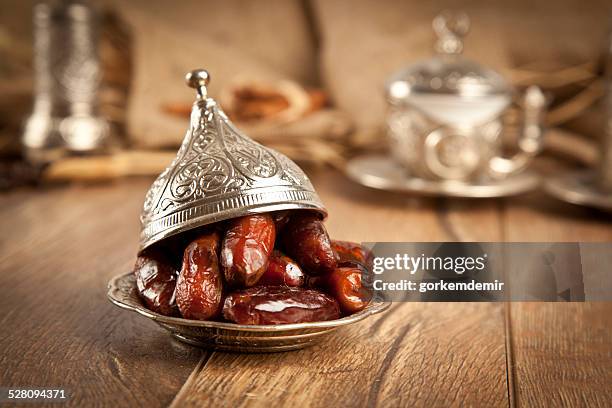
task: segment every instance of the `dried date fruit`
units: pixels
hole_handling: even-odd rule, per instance
[[[299,265],[290,258],[284,255],[279,250],[274,250],[270,257],[267,269],[258,281],[258,285],[269,286],[289,286],[298,287],[304,284],[305,277]]]
[[[272,213],[272,216],[274,220],[276,229],[276,233],[279,234],[284,228],[289,221],[291,212],[289,210],[286,210],[282,211],[277,211]]]
[[[276,235],[274,219],[268,214],[256,214],[242,217],[231,221],[225,234],[223,241],[221,255],[221,262],[226,280],[230,286],[250,287],[256,284],[267,268],[269,257],[273,249]]]
[[[189,319],[206,320],[216,317],[220,312],[223,287],[221,274],[218,261],[219,235],[216,231],[196,239],[188,245],[184,252],[182,268],[176,286],[176,301],[182,316]]]
[[[367,248],[359,244],[347,241],[332,240],[331,243],[333,249],[337,256],[338,262],[356,261],[364,265],[370,269],[372,268],[373,258],[372,252]]]
[[[357,262],[345,262],[340,264],[331,274],[325,277],[322,283],[328,293],[334,297],[339,303],[341,310],[346,314],[351,314],[363,310],[372,298],[372,291],[368,288],[369,272],[363,265]]]
[[[178,272],[170,263],[162,259],[161,256],[146,255],[142,255],[137,258],[134,268],[134,272],[136,279],[136,284],[139,295],[144,302],[147,308],[155,312],[163,315],[172,316],[178,315],[178,310],[175,299],[175,289]]]
[[[330,296],[316,290],[278,286],[260,286],[230,293],[224,302],[223,315],[227,320],[240,324],[254,325],[271,324],[285,324],[331,320],[338,318],[340,314],[338,302]]]
[[[328,273],[334,270],[338,264],[328,235],[323,223],[316,214],[310,213],[298,214],[294,213],[282,234],[282,245],[286,253],[294,259],[304,268],[307,273],[314,275],[319,275]]]
[[[322,275],[314,276],[306,275],[305,284],[304,286],[311,289],[325,289],[326,276],[320,276]]]

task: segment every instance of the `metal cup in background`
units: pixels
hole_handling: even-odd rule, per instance
[[[604,192],[612,194],[612,41],[611,39],[608,54],[607,79],[606,86],[605,117],[604,132],[602,136],[600,161],[599,166],[599,174],[598,187]]]
[[[98,52],[99,26],[98,18],[94,10],[85,3],[77,2],[40,3],[34,7],[34,42],[35,94],[33,112],[27,120],[22,139],[26,155],[30,160],[38,162],[48,162],[71,153],[87,153],[105,151],[111,144],[111,133],[107,121],[98,115],[98,91],[101,80],[101,70]]]
[[[584,170],[575,171],[547,180],[544,186],[546,191],[551,195],[561,200],[574,204],[598,208],[603,210],[612,211],[612,31],[609,38],[607,53],[606,76],[605,89],[606,93],[603,106],[605,119],[602,124],[602,134],[600,140],[600,160],[597,167]]]

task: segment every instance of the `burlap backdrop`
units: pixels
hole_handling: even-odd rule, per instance
[[[392,0],[381,1],[369,0],[313,0],[315,12],[322,39],[321,56],[322,78],[339,108],[348,111],[363,133],[378,132],[384,114],[383,85],[389,74],[418,59],[430,57],[435,38],[431,25],[432,18],[442,9],[462,10],[468,13],[472,22],[471,31],[465,42],[465,55],[494,68],[511,78],[516,77],[515,68],[530,68],[555,73],[564,68],[595,61],[605,52],[606,36],[612,8],[612,3],[604,0],[530,0],[444,1]],[[584,83],[574,83],[564,86],[553,86],[547,89],[560,99],[572,97]]]
[[[210,93],[217,96],[224,86],[240,75],[265,79],[288,78],[304,83],[316,82],[315,51],[310,31],[299,0],[278,0],[258,2],[241,0],[215,1],[183,0],[179,2],[170,2],[163,0],[110,0],[105,3],[114,5],[123,17],[132,27],[134,36],[135,66],[132,98],[130,102],[130,134],[137,145],[144,147],[158,147],[166,145],[177,145],[182,140],[186,126],[184,118],[163,113],[162,106],[168,103],[192,103],[194,96],[193,90],[186,87],[182,81],[184,74],[193,68],[204,67],[210,71],[212,78]]]
[[[384,114],[383,85],[386,78],[396,70],[419,59],[430,57],[435,40],[430,21],[441,9],[458,9],[466,11],[472,19],[472,29],[466,41],[465,54],[504,73],[524,85],[532,78],[522,70],[526,68],[552,72],[590,62],[573,80],[546,85],[559,101],[572,98],[593,80],[592,75],[597,69],[596,61],[603,51],[612,3],[602,0],[477,1],[357,0],[272,0],[260,1],[232,0],[226,1],[100,0],[97,5],[113,7],[132,29],[133,80],[128,115],[129,136],[136,147],[176,146],[182,138],[186,127],[185,119],[165,113],[162,108],[167,103],[191,103],[194,93],[182,84],[182,77],[187,70],[201,66],[208,68],[213,77],[210,93],[217,95],[229,83],[239,77],[278,79],[285,78],[307,85],[321,85],[326,88],[337,108],[348,113],[358,129],[346,144],[352,143],[362,135],[378,137]],[[21,84],[29,85],[31,1],[3,1],[0,16],[0,86],[11,91]],[[588,109],[564,122],[596,133],[599,128]],[[319,134],[338,127],[332,124],[345,120],[334,113],[332,120],[322,116],[310,123],[318,123]],[[23,115],[13,102],[0,105],[2,117],[14,122]],[[312,126],[305,122],[294,139],[307,139]],[[281,140],[285,130],[275,128],[271,134]],[[536,75],[534,81],[548,78]],[[349,127],[343,125],[340,134]]]

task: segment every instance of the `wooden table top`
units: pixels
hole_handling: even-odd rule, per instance
[[[106,298],[106,283],[112,276],[130,269],[134,261],[139,229],[138,218],[144,194],[152,180],[136,179],[101,185],[77,185],[11,192],[0,196],[0,328],[0,386],[67,388],[71,406],[302,406],[602,406],[612,406],[612,303],[397,303],[387,313],[337,331],[314,348],[285,353],[253,355],[205,351],[178,343],[152,321],[112,306]],[[555,202],[538,192],[514,199],[473,201],[417,198],[359,188],[332,171],[317,170],[310,175],[330,213],[328,229],[333,238],[362,241],[612,241],[612,218],[604,214]]]

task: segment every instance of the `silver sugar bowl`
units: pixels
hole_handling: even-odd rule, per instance
[[[141,220],[140,251],[166,238],[197,227],[249,214],[290,209],[314,210],[325,217],[327,212],[305,173],[292,161],[282,154],[257,143],[237,129],[214,99],[207,96],[207,86],[211,78],[206,70],[195,70],[186,75],[187,84],[197,90],[197,97],[192,109],[189,128],[175,159],[166,170],[160,174],[146,195]]]
[[[431,59],[417,63],[393,75],[387,83],[385,89],[389,108],[386,122],[391,148],[392,157],[413,176],[434,180],[459,180],[467,182],[486,179],[501,179],[521,171],[542,148],[542,120],[546,103],[544,96],[538,87],[529,87],[524,94],[524,116],[521,134],[518,139],[518,152],[511,158],[502,157],[502,137],[503,129],[502,116],[513,100],[514,91],[501,75],[462,56],[463,44],[462,40],[469,30],[469,20],[466,14],[442,13],[433,20],[433,27],[438,37],[436,47],[437,55]]]
[[[207,96],[207,88],[210,78],[206,70],[194,70],[186,76],[187,84],[197,90],[197,98],[192,108],[190,125],[176,157],[167,169],[160,174],[147,193],[141,218],[140,251],[157,245],[173,248],[173,236],[201,226],[253,213],[290,209],[312,210],[324,217],[328,214],[308,178],[298,166],[284,155],[258,144],[238,130],[227,117],[215,100]],[[194,320],[160,315],[144,307],[136,291],[134,274],[130,272],[116,277],[109,282],[107,295],[111,302],[120,307],[150,318],[182,342],[211,349],[238,352],[276,352],[300,349],[315,344],[337,328],[357,322],[387,309],[391,303],[376,296],[365,309],[352,315],[329,321],[266,325],[245,325],[226,322]]]

